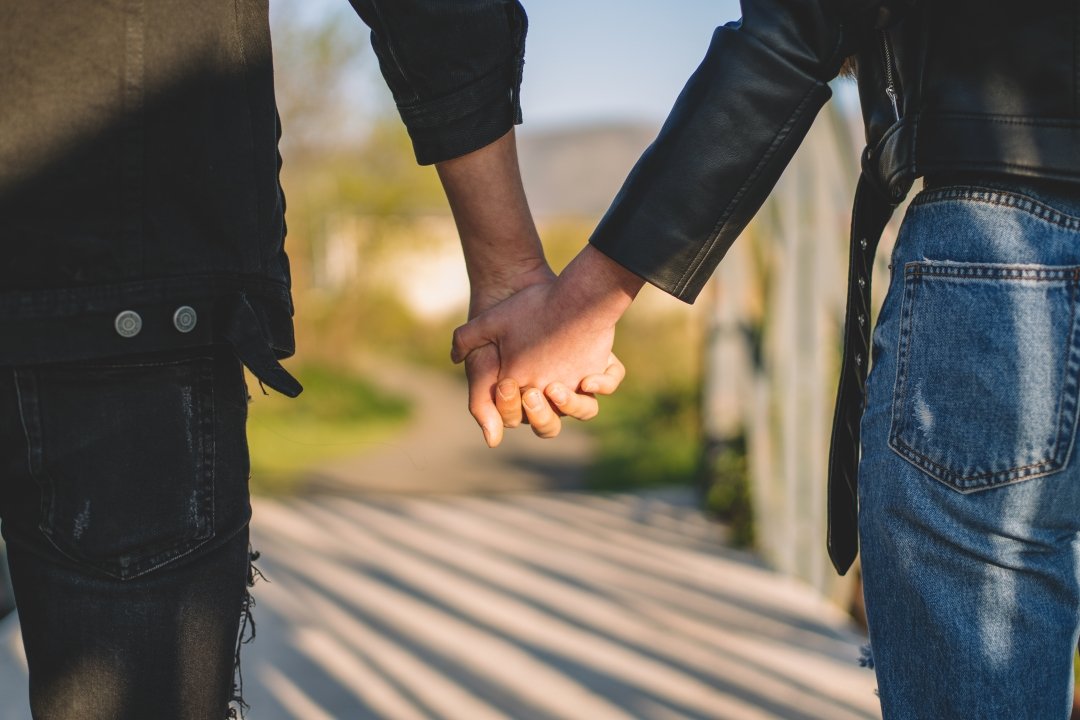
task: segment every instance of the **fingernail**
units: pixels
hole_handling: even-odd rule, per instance
[[[481,428],[484,435],[485,441],[489,448],[492,447],[494,432],[492,428],[487,425],[483,425]]]
[[[497,389],[499,394],[502,399],[507,400],[512,399],[517,392],[515,383],[510,380],[504,380],[497,385]]]
[[[523,401],[526,407],[531,410],[536,410],[540,409],[542,400],[539,391],[534,389],[526,393],[523,399]]]
[[[561,405],[565,404],[568,399],[568,394],[565,388],[560,385],[553,385],[548,392],[549,396],[556,404]]]
[[[594,392],[597,388],[596,383],[589,382],[582,385],[582,391],[588,393]]]

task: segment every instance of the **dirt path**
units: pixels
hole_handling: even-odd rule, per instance
[[[536,438],[526,426],[507,432],[504,442],[495,450],[488,449],[476,424],[468,413],[465,384],[454,376],[421,368],[407,368],[399,364],[368,361],[359,368],[365,375],[376,379],[381,386],[413,400],[413,422],[407,430],[385,443],[379,443],[361,456],[331,463],[311,474],[310,486],[316,489],[436,494],[471,492],[481,493],[532,490],[579,488],[591,454],[591,441],[579,423],[566,421],[561,435],[555,440],[544,441]]]

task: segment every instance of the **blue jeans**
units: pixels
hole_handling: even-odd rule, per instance
[[[892,258],[892,280],[873,338],[874,359],[862,427],[863,455],[860,470],[860,526],[865,593],[872,649],[885,719],[1065,720],[1072,702],[1072,662],[1080,629],[1080,459],[1076,444],[1080,366],[1080,189],[992,182],[943,186],[921,192],[908,210]]]
[[[118,720],[141,718],[208,720],[225,717],[231,700],[239,623],[246,608],[250,568],[247,526],[250,515],[245,427],[247,398],[241,366],[228,348],[215,347],[164,356],[135,357],[114,361],[0,369],[0,513],[29,668],[31,710],[36,720]]]

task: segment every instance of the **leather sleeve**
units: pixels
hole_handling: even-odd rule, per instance
[[[717,28],[703,62],[689,80],[656,139],[639,160],[589,241],[598,249],[652,284],[687,302],[693,302],[727,250],[764,201],[831,93],[827,82],[837,74],[844,59],[874,35],[882,4],[879,0],[743,0],[743,20]]]
[[[349,0],[371,31],[371,39],[384,77],[393,94],[397,108],[413,142],[417,162],[427,165],[463,155],[493,142],[521,121],[519,98],[527,23],[525,12],[518,0]]]

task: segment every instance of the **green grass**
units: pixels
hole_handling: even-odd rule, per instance
[[[639,390],[602,399],[602,412],[588,427],[593,432],[598,448],[597,456],[586,475],[587,487],[602,491],[623,491],[670,485],[705,487],[703,508],[730,528],[730,540],[735,547],[748,548],[755,544],[755,529],[744,440],[738,438],[722,447],[713,447],[703,451],[701,442],[697,390],[692,385],[684,384],[651,392]]]
[[[248,436],[252,459],[251,491],[262,494],[282,494],[298,490],[304,473],[326,461],[344,456],[361,454],[402,427],[409,417],[410,407],[408,401],[380,390],[366,379],[322,365],[309,365],[291,369],[304,386],[304,392],[299,398],[291,399],[275,394],[261,395],[257,381],[248,381],[254,395],[249,412]]]
[[[628,490],[669,485],[689,485],[695,481],[699,460],[699,438],[696,391],[687,385],[660,389],[655,392],[631,391],[602,399],[602,411],[596,419],[588,424],[597,442],[597,458],[587,474],[586,481],[591,489],[607,491]]]
[[[730,541],[733,546],[741,548],[752,548],[755,542],[755,528],[747,454],[744,437],[740,436],[721,444],[715,444],[705,449],[701,467],[702,481],[707,483],[704,502],[706,511],[716,518],[727,524],[730,530]]]

